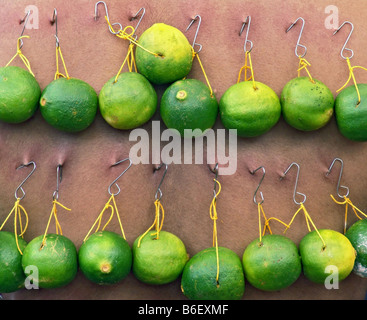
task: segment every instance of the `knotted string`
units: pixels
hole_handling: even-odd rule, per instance
[[[70,211],[72,210],[68,208],[63,205],[55,199],[53,201],[52,208],[48,221],[46,228],[41,245],[41,249],[43,248],[46,242],[46,237],[52,217],[54,217],[56,230],[56,234],[58,234],[62,235],[62,231],[61,226],[58,220],[57,215],[57,205],[68,211]]]
[[[361,214],[365,216],[367,219],[367,215],[355,206],[350,199],[346,196],[344,196],[344,201],[342,202],[337,201],[332,195],[330,195],[334,202],[340,205],[344,205],[345,203],[345,213],[344,230],[344,234],[346,233],[347,221],[348,210],[348,206],[351,206],[354,212],[358,219],[362,220],[362,219],[357,213],[357,211]]]
[[[61,76],[65,78],[70,79],[66,66],[61,50],[60,45],[57,45],[56,48],[56,70],[54,78],[55,80],[60,78],[59,77]],[[66,75],[63,74],[59,72],[59,56],[60,56],[63,66],[64,70]]]
[[[18,55],[22,61],[27,68],[30,73],[34,76],[34,75],[31,69],[29,60],[24,56],[21,50],[21,46],[20,43],[21,39],[26,38],[31,38],[28,36],[22,36],[17,39],[17,51],[16,53],[6,65],[6,66],[10,65],[11,61],[12,62]]]
[[[255,85],[254,73],[252,64],[251,55],[250,51],[246,51],[245,56],[245,65],[242,67],[241,68],[239,72],[237,83],[241,82],[240,81],[242,71],[244,70],[244,81],[248,81],[252,80],[254,90],[257,90],[256,83]],[[247,70],[251,70],[251,74],[248,78],[247,75]],[[249,62],[249,66],[248,64]]]
[[[24,233],[25,233],[28,226],[28,215],[25,209],[21,204],[20,206],[20,198],[17,198],[14,205],[12,209],[1,226],[0,227],[0,231],[1,231],[5,224],[12,214],[13,212],[14,214],[14,232],[17,248],[21,255],[23,255],[23,254],[19,246],[18,240],[18,236],[23,237]],[[23,229],[21,214],[22,213],[23,213],[26,219],[25,225]],[[19,218],[20,234],[18,235],[18,234],[17,228],[18,220]]]
[[[106,210],[111,209],[111,212],[110,216],[108,220],[103,227],[102,232],[107,226],[110,222],[114,214],[115,211],[116,213],[120,227],[123,238],[126,240],[125,234],[122,225],[121,221],[116,204],[114,195],[112,194],[108,201],[106,203],[104,207],[97,218],[86,236],[83,241],[85,242],[96,225],[98,225],[97,226],[94,232],[98,232],[101,225],[102,220],[103,216],[106,211]],[[111,204],[112,201],[112,206]]]
[[[218,191],[214,196],[211,203],[209,211],[210,215],[210,217],[213,221],[213,245],[216,249],[216,255],[217,271],[216,278],[217,286],[219,286],[219,273],[220,269],[219,264],[219,252],[218,247],[217,228],[217,224],[216,224],[218,217],[216,208],[216,204],[217,196],[220,194],[221,190],[221,185],[215,178],[214,180],[216,184],[218,184],[219,189],[218,190]]]
[[[162,205],[159,199],[158,199],[154,201],[155,209],[155,219],[153,223],[143,235],[139,238],[137,247],[139,248],[142,240],[153,227],[155,227],[156,231],[155,233],[152,233],[152,236],[156,235],[156,240],[160,239],[159,238],[159,234],[163,226],[164,216],[164,210]],[[162,213],[162,218],[160,216]],[[160,219],[160,217],[161,218],[161,222]]]
[[[300,71],[304,69],[307,73],[309,77],[311,82],[314,83],[316,83],[315,82],[312,77],[307,67],[311,66],[311,64],[304,58],[300,56],[299,57],[299,65],[297,70],[298,74],[298,77],[300,77]]]
[[[361,98],[357,83],[354,74],[354,69],[359,68],[364,70],[367,71],[367,69],[361,66],[356,66],[352,67],[350,61],[350,60],[347,56],[346,60],[348,67],[349,71],[349,75],[348,79],[344,85],[339,89],[335,92],[338,92],[345,88],[351,79],[352,78],[357,92],[358,98],[357,108],[361,101]]]

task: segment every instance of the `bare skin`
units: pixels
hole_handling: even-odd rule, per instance
[[[298,58],[293,54],[300,27],[296,26],[288,33],[284,32],[292,22],[301,15],[307,22],[301,42],[308,47],[306,59],[313,65],[309,69],[313,76],[326,84],[335,95],[348,77],[347,65],[339,53],[349,31],[344,30],[335,36],[324,26],[326,1],[309,0],[306,5],[287,0],[266,1],[262,0],[243,4],[236,0],[226,1],[176,1],[171,0],[134,2],[111,0],[107,2],[111,22],[120,22],[123,26],[137,23],[128,21],[143,5],[146,9],[146,14],[138,30],[138,36],[155,22],[164,22],[184,31],[194,16],[200,13],[202,22],[197,40],[203,47],[200,56],[218,100],[227,88],[237,81],[238,72],[244,63],[244,33],[240,38],[238,33],[247,15],[251,15],[252,19],[249,37],[254,43],[252,58],[256,80],[271,86],[279,96],[283,86],[297,74]],[[367,146],[363,143],[352,142],[341,136],[333,119],[326,127],[314,132],[301,132],[289,127],[282,119],[270,132],[258,138],[238,140],[237,171],[232,175],[218,177],[223,189],[217,201],[219,245],[233,249],[241,258],[247,244],[258,236],[257,208],[253,201],[253,195],[260,178],[260,171],[254,177],[248,172],[262,166],[266,167],[266,176],[261,187],[265,199],[264,209],[268,217],[274,216],[288,223],[298,208],[292,198],[296,171],[292,171],[280,182],[280,176],[292,161],[301,165],[298,190],[307,195],[306,208],[318,228],[328,228],[343,232],[344,207],[334,204],[329,195],[335,195],[339,166],[335,167],[329,177],[324,177],[333,159],[339,157],[344,160],[343,184],[349,186],[351,199],[356,206],[367,211],[366,185],[367,178],[366,167]],[[56,165],[63,164],[63,173],[59,201],[73,210],[69,213],[60,208],[58,216],[64,235],[70,238],[78,248],[108,199],[107,187],[126,166],[122,164],[111,168],[116,161],[126,158],[135,142],[129,140],[129,131],[120,131],[112,128],[98,115],[91,127],[78,135],[59,132],[49,126],[38,111],[32,119],[20,125],[0,124],[0,204],[0,222],[4,219],[14,204],[14,191],[30,169],[15,170],[20,164],[35,161],[38,168],[24,186],[26,195],[22,202],[29,214],[29,225],[24,240],[29,241],[44,232],[52,203],[52,195],[56,186]],[[50,23],[54,6],[58,11],[58,33],[69,75],[87,81],[98,92],[106,81],[118,72],[129,43],[110,34],[104,18],[104,9],[100,7],[100,19],[94,20],[94,1],[81,0],[76,4],[56,0],[49,2],[38,0],[32,2],[39,8],[39,29],[25,31],[32,38],[24,40],[23,52],[27,57],[42,89],[53,79],[55,70],[55,48],[54,27]],[[164,230],[172,232],[182,239],[190,256],[212,245],[212,221],[209,216],[209,207],[213,194],[213,175],[207,167],[204,160],[204,164],[182,165],[170,164],[162,190],[164,194],[162,200],[166,214]],[[8,299],[185,299],[180,290],[179,280],[164,286],[150,286],[140,283],[131,273],[122,283],[106,287],[93,284],[80,273],[69,286],[52,290],[23,290],[3,296]],[[162,172],[154,172],[154,164],[144,165],[133,165],[119,182],[122,191],[116,198],[127,239],[130,244],[151,225],[154,218],[154,197]],[[263,292],[247,285],[243,299],[365,299],[367,280],[352,274],[340,284],[338,290],[329,290],[306,279],[303,275],[290,287],[279,292]],[[19,23],[28,2],[24,0],[15,1],[5,0],[6,10],[0,10],[1,31],[0,66],[5,65],[16,51],[16,40],[22,29]],[[359,10],[365,7],[363,0],[350,3],[335,0],[334,4],[339,8],[339,24],[352,17],[355,29],[349,45],[356,52],[351,64],[367,66],[367,58],[363,53],[367,40],[362,31],[365,21]],[[308,231],[303,215],[299,214],[286,235],[298,243]],[[197,61],[188,76],[205,81]],[[281,234],[284,229],[282,225],[273,223],[273,233]],[[367,82],[367,73],[358,72],[357,78],[360,83]],[[107,229],[119,232],[118,222],[115,218]],[[194,36],[195,24],[186,34],[191,44]],[[160,98],[166,86],[157,86],[157,91]],[[349,226],[358,219],[350,212]],[[22,66],[22,62],[17,58],[12,65]],[[223,128],[219,118],[214,129]],[[142,127],[150,132],[150,122]],[[158,111],[152,120],[160,120]],[[4,229],[12,231],[12,222]]]

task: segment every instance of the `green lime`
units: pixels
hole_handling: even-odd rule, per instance
[[[242,264],[240,259],[236,253],[228,248],[218,247],[219,263],[219,275],[218,284],[216,279],[217,275],[217,261],[216,248],[212,247],[203,250],[193,256],[187,263],[182,274],[181,285],[181,289],[184,295],[191,300],[240,300],[244,294],[245,286],[245,282]]]
[[[91,235],[81,246],[78,253],[78,259],[80,268],[84,275],[90,280],[95,283],[102,284],[114,284],[124,279],[130,273],[132,262],[132,254],[131,249],[127,241],[121,236],[114,232],[106,231],[100,231]]]
[[[145,235],[138,248],[138,242],[141,236],[140,236],[134,241],[133,248],[133,272],[137,279],[145,283],[152,284],[165,284],[174,281],[180,276],[185,265],[188,259],[188,257],[184,243],[175,235],[166,231],[160,231],[159,235],[159,239],[156,239],[155,231],[150,231]]]
[[[42,241],[44,236],[40,235],[29,242],[27,246],[23,252],[22,263],[23,270],[26,271],[26,266],[32,266],[37,268],[38,272],[38,279],[34,278],[32,283],[37,284],[41,288],[55,288],[64,286],[70,283],[75,277],[77,273],[77,252],[75,246],[72,241],[63,235],[51,234],[47,234],[44,246],[41,249]]]
[[[219,107],[221,120],[225,128],[230,129],[237,129],[237,135],[243,137],[254,137],[262,135],[271,129],[279,120],[281,113],[281,107],[279,99],[276,93],[268,86],[260,82],[255,82],[256,88],[254,89],[252,81],[244,81],[233,85],[228,89],[224,93],[220,100]]]
[[[94,89],[87,83],[81,80],[73,78],[68,79],[64,78],[59,78],[49,83],[42,93],[40,100],[40,106],[41,114],[48,123],[55,128],[62,131],[73,132],[78,132],[84,130],[91,125],[95,118],[98,107],[98,96]]]
[[[155,90],[149,81],[145,77],[138,73],[134,72],[123,72],[118,78],[117,82],[115,82],[115,77],[113,77],[106,82],[102,88],[99,95],[99,107],[102,116],[108,124],[117,129],[132,129],[140,126],[147,122],[155,113],[157,106],[157,95]]]
[[[21,123],[33,116],[38,106],[38,103],[41,92],[40,86],[33,75],[24,69],[16,66],[0,67],[0,120],[9,123]]]
[[[183,78],[190,72],[193,59],[192,48],[184,34],[175,27],[162,23],[156,23],[142,33],[138,42],[144,49],[138,46],[136,49],[136,64],[139,72],[145,76],[150,81],[155,84],[167,84]],[[144,48],[148,50],[153,53],[147,52]]]
[[[8,293],[13,292],[23,287],[24,287],[25,274],[24,274],[21,262],[22,256],[18,249],[16,242],[14,233],[9,232],[5,231],[1,231],[0,234],[0,293]],[[21,251],[23,252],[27,244],[24,239],[18,236],[18,243]]]
[[[367,125],[366,127],[367,119],[367,84],[357,84],[362,101],[358,105],[358,96],[354,85],[343,89],[337,96],[335,100],[335,116],[337,125],[340,132],[344,137],[354,141],[367,141]]]
[[[357,254],[353,270],[354,273],[363,278],[367,278],[367,219],[363,219],[358,221],[351,226],[347,231],[345,235],[349,240],[356,251]]]
[[[325,249],[322,241],[316,231],[309,232],[301,241],[299,247],[303,267],[303,271],[306,277],[313,282],[323,284],[330,273],[337,272],[338,274],[338,280],[341,281],[349,275],[353,269],[356,256],[356,252],[348,238],[336,231],[327,229],[318,230],[326,245]]]
[[[292,284],[298,279],[302,271],[301,258],[299,254],[298,249],[294,242],[287,237],[280,235],[265,235],[260,243],[259,239],[252,241],[245,249],[242,260],[246,279],[255,287],[262,290],[271,291],[280,290],[290,286]]]
[[[307,77],[299,77],[291,80],[286,84],[282,91],[281,96],[282,113],[285,120],[289,125],[299,130],[306,131],[311,131],[319,129],[327,124],[333,115],[334,99],[332,92],[330,90],[325,84],[318,80],[314,79],[314,83]]]
[[[218,103],[214,95],[211,96],[209,88],[201,81],[194,79],[186,79],[184,80],[179,80],[170,85],[165,91],[162,97],[160,107],[160,113],[163,121],[168,128],[178,130],[182,137],[184,134],[184,130],[187,129],[193,130],[197,129],[201,130],[196,134],[193,132],[194,136],[200,135],[208,129],[213,127],[216,121],[218,113]]]

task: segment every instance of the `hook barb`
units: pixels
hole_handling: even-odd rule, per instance
[[[128,161],[129,161],[129,165],[128,166],[113,182],[109,185],[108,190],[109,194],[115,196],[119,194],[121,190],[119,186],[116,182],[120,179],[122,175],[124,175],[127,170],[132,166],[132,162],[130,158],[125,158],[125,159],[118,161],[112,165],[110,166],[112,167],[116,166],[123,162]],[[114,184],[116,186],[118,190],[116,193],[112,193],[111,189]]]
[[[343,160],[339,158],[335,158],[332,162],[326,174],[327,177],[330,174],[333,167],[336,161],[340,162],[341,166],[338,180],[337,187],[337,193],[339,197],[343,199],[343,198],[348,196],[349,194],[349,188],[345,186],[341,185],[340,184],[342,176],[343,170]],[[345,195],[341,195],[339,191],[340,191],[340,188],[342,188],[346,190],[346,194]]]
[[[186,29],[186,33],[194,23],[196,21],[198,21],[198,23],[194,38],[192,45],[193,49],[195,46],[195,45],[199,47],[199,49],[195,52],[198,53],[202,50],[202,45],[196,42],[196,41],[200,27],[201,23],[201,16],[199,15],[195,15],[195,16],[191,21],[187,28]]]
[[[296,24],[300,19],[302,21],[302,25],[301,28],[297,42],[295,49],[295,55],[298,57],[302,58],[306,55],[307,51],[307,47],[301,44],[300,43],[300,42],[303,32],[305,24],[305,20],[301,17],[299,17],[290,25],[286,31],[287,32],[289,32]],[[298,48],[300,47],[304,49],[303,55],[298,53]]]
[[[242,25],[241,29],[239,33],[239,37],[242,34],[247,24],[246,38],[245,36],[244,50],[246,54],[246,52],[251,52],[251,51],[253,48],[253,43],[250,39],[249,41],[248,38],[251,22],[251,16],[247,16],[245,20]],[[247,49],[247,44],[250,44],[250,49]]]
[[[282,180],[291,168],[292,166],[296,166],[297,168],[297,172],[296,179],[294,187],[293,197],[293,201],[298,205],[303,204],[306,200],[306,195],[297,191],[298,181],[299,177],[300,167],[296,162],[292,162],[280,178],[280,180]],[[296,200],[296,196],[297,194],[303,197],[303,201],[299,202]]]
[[[22,181],[16,189],[15,192],[15,198],[18,200],[22,200],[25,196],[25,192],[22,186],[24,185],[24,184],[30,177],[34,172],[36,169],[36,163],[33,161],[31,161],[26,164],[23,164],[16,168],[16,170],[26,167],[27,167],[30,165],[34,166],[33,167],[32,171],[28,174],[26,178]],[[23,194],[20,198],[18,195],[18,191],[21,190]]]
[[[254,203],[257,204],[262,204],[264,201],[263,193],[260,191],[261,200],[259,203],[256,199],[256,196],[261,184],[264,179],[265,175],[265,168],[262,166],[261,166],[256,169],[252,171],[249,172],[253,175],[259,170],[262,169],[263,173],[262,177],[255,191],[253,198]]]

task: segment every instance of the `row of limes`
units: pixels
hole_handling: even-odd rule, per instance
[[[0,292],[13,292],[25,286],[25,279],[34,286],[42,288],[55,288],[65,286],[73,281],[79,269],[91,281],[100,285],[107,285],[119,283],[128,276],[131,270],[137,279],[151,285],[160,285],[170,283],[181,277],[181,290],[186,297],[193,300],[237,300],[243,297],[245,289],[245,279],[256,288],[267,291],[278,291],[292,285],[302,273],[313,282],[321,284],[338,282],[343,280],[353,271],[361,277],[367,278],[367,220],[363,219],[353,224],[344,235],[334,230],[322,229],[309,232],[300,242],[299,247],[290,239],[283,235],[270,234],[254,240],[244,250],[242,261],[233,250],[223,247],[213,247],[202,250],[190,258],[183,243],[179,237],[167,231],[150,231],[145,235],[138,237],[131,247],[123,237],[112,231],[97,231],[85,240],[78,250],[70,239],[60,234],[49,234],[36,237],[27,244],[24,239],[18,236],[18,245],[13,232],[0,231]]]
[[[280,99],[272,89],[261,82],[243,81],[233,85],[222,96],[219,103],[210,88],[198,79],[185,79],[192,67],[194,52],[186,37],[180,30],[162,23],[156,23],[145,31],[139,39],[139,45],[136,49],[136,64],[139,72],[124,72],[117,77],[112,77],[101,89],[99,96],[91,86],[82,80],[71,78],[60,78],[53,81],[42,92],[35,78],[28,72],[18,67],[8,67],[0,68],[0,120],[12,123],[24,122],[33,115],[39,105],[44,118],[51,126],[64,131],[77,132],[85,129],[93,122],[99,107],[101,114],[108,124],[117,129],[133,129],[146,123],[156,113],[158,101],[154,85],[170,84],[163,94],[160,105],[161,118],[168,128],[177,130],[183,136],[185,129],[204,131],[213,127],[219,114],[225,129],[237,129],[238,136],[253,137],[266,133],[277,123],[282,115],[287,123],[302,131],[316,130],[326,125],[335,113],[339,131],[350,140],[367,141],[367,84],[358,84],[361,98],[360,104],[354,86],[344,89],[335,100],[329,88],[320,81],[306,77],[295,78],[288,82],[282,91]]]

